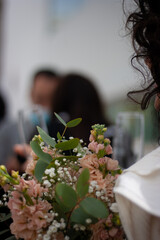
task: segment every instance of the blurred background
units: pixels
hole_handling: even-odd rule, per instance
[[[126,96],[128,91],[133,90],[137,84],[141,85],[141,78],[131,66],[130,59],[132,52],[131,40],[125,36],[125,31],[124,27],[125,19],[122,6],[122,0],[21,0],[0,0],[0,88],[7,105],[7,115],[12,119],[16,119],[18,110],[30,105],[30,90],[32,82],[31,79],[33,74],[37,69],[44,68],[53,68],[61,74],[65,74],[71,71],[76,71],[89,76],[93,81],[102,98],[105,108],[105,113],[110,120],[115,124],[117,113],[121,111],[139,111],[145,116],[145,154],[157,146],[158,140],[158,129],[157,116],[151,104],[147,111],[141,112],[140,107],[136,104],[130,101]],[[132,3],[132,0],[127,1]]]

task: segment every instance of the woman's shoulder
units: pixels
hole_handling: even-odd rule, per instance
[[[152,174],[157,171],[160,171],[160,147],[157,148],[143,157],[142,159],[138,161],[130,167],[128,169],[124,170],[124,173],[128,172],[132,172],[138,175],[146,176]]]
[[[159,206],[160,198],[160,193],[159,189],[160,183],[160,146],[156,149],[148,154],[129,168],[125,170],[124,171],[122,175],[117,179],[116,185],[114,189],[117,199],[119,195],[135,204],[149,213],[156,216],[160,217],[160,210]]]

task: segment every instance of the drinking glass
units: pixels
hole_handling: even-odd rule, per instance
[[[30,142],[35,134],[38,134],[37,127],[37,126],[41,127],[44,131],[48,133],[47,125],[45,121],[44,112],[44,110],[38,105],[34,105],[33,107],[20,110],[18,114],[18,128],[19,132],[20,142],[23,146],[24,150],[24,158],[28,158],[28,151],[27,149]],[[22,163],[25,159],[23,161],[22,157],[18,156],[19,160],[22,161]],[[21,157],[21,160],[20,159]]]
[[[123,168],[127,168],[137,161],[142,158],[144,149],[144,115],[138,112],[119,112],[116,119],[115,134],[113,142],[113,157],[119,161],[121,167]]]

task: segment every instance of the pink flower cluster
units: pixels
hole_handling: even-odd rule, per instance
[[[104,150],[107,155],[113,154],[112,153],[112,148],[110,144],[109,144],[106,146],[104,146],[104,144],[96,142],[97,141],[92,140],[89,144],[88,147],[89,149],[97,154],[99,154],[97,153],[101,150]]]
[[[122,240],[123,238],[123,234],[124,234],[122,229],[121,228],[119,229],[113,226],[112,220],[113,216],[114,215],[110,214],[107,219],[103,219],[99,221],[91,227],[93,234],[91,238],[91,240],[112,240],[110,239],[117,240]],[[106,226],[110,228],[109,230],[106,230]]]
[[[14,234],[18,240],[20,238],[31,240],[36,239],[37,234],[37,230],[46,227],[48,223],[47,223],[46,219],[48,218],[52,219],[52,215],[48,212],[51,208],[51,204],[44,200],[40,200],[40,198],[45,191],[45,189],[38,184],[35,180],[25,181],[24,179],[20,179],[20,184],[15,186],[14,185],[15,189],[12,193],[12,198],[9,199],[8,206],[11,211],[13,222],[10,226],[12,234]]]

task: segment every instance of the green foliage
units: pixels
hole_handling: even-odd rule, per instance
[[[77,148],[78,142],[79,144],[79,139],[78,138],[74,138],[74,139],[67,140],[67,141],[57,143],[55,146],[56,148],[64,151],[74,149],[76,146]]]
[[[82,118],[77,118],[75,119],[68,122],[67,121],[67,125],[65,125],[69,128],[75,127],[75,126],[79,125],[82,120]]]
[[[39,158],[41,160],[49,164],[52,160],[52,158],[49,154],[42,151],[41,147],[40,147],[38,142],[36,140],[32,140],[30,144],[32,149]]]
[[[3,222],[11,218],[11,213],[8,214],[4,213],[0,213],[0,222]]]
[[[9,237],[4,240],[18,240],[13,236]]]
[[[62,208],[64,212],[68,212],[72,210],[76,205],[77,201],[77,195],[73,188],[67,185],[68,184],[58,183],[56,186],[56,190],[55,192],[56,196],[56,200],[57,202]]]
[[[86,225],[87,223],[86,224],[86,219],[91,219],[92,223],[96,223],[98,220],[99,219],[94,218],[90,215],[84,211],[82,207],[80,207],[76,209],[72,212],[71,218],[71,222],[79,224]]]
[[[87,168],[83,170],[78,179],[76,187],[77,193],[80,198],[84,197],[88,192],[89,186],[89,175],[90,177],[89,172],[89,171]]]
[[[57,113],[54,113],[58,120],[66,127],[67,124],[66,123]]]
[[[108,211],[104,203],[101,201],[95,198],[89,197],[86,198],[82,201],[81,201],[80,205],[86,213],[95,218],[107,218],[108,214]]]
[[[39,159],[35,167],[34,174],[37,180],[40,182],[42,181],[42,178],[46,169],[48,165],[49,164],[43,161],[44,160]]]
[[[54,148],[56,143],[56,141],[47,134],[44,130],[39,127],[37,127],[39,133],[44,142],[46,142],[46,143]]]
[[[63,139],[62,138],[59,132],[57,134],[57,139],[59,140]]]
[[[0,231],[0,235],[2,235],[10,231],[9,229],[4,229],[6,230]]]

